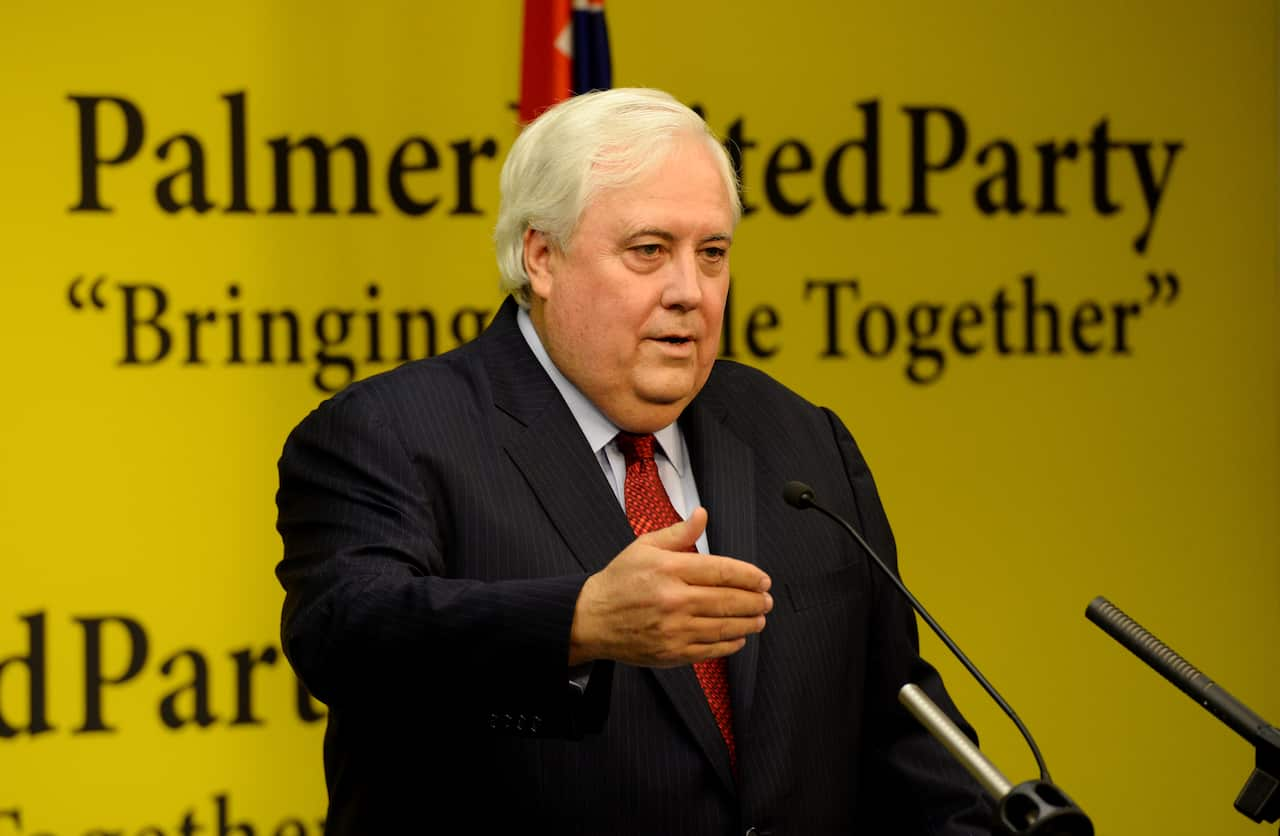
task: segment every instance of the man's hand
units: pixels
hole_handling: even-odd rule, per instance
[[[707,511],[699,506],[686,521],[639,537],[599,572],[588,578],[578,598],[571,630],[569,665],[600,659],[611,659],[639,666],[672,667],[733,653],[743,648],[747,635],[764,630],[765,616],[773,607],[769,577],[758,568],[741,560],[689,552],[707,525]]]

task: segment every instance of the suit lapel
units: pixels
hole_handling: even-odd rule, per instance
[[[518,331],[514,303],[508,299],[484,335],[483,358],[497,408],[512,419],[499,434],[500,443],[520,471],[578,563],[588,572],[598,572],[635,537],[575,419]],[[750,449],[724,427],[714,408],[701,407],[696,399],[680,421],[688,445],[702,503],[710,512],[708,538],[714,552],[754,562],[752,459]],[[734,781],[726,747],[691,665],[668,669],[647,669],[666,696],[727,789],[733,791]],[[736,725],[744,726],[754,688],[757,639],[752,636],[743,651],[730,658],[728,670]]]
[[[635,537],[573,415],[527,345],[516,324],[515,303],[508,299],[483,337],[487,342],[483,356],[496,407],[512,419],[499,431],[499,441],[526,481],[577,562],[588,572],[598,572]]]
[[[715,397],[709,381],[708,387],[692,402],[680,419],[698,488],[699,499],[708,512],[708,541],[712,553],[756,563],[754,480],[754,456],[750,448],[726,425],[727,414]],[[735,782],[725,745],[692,666],[669,669],[653,669],[653,673],[727,789],[734,792]],[[743,649],[726,660],[736,738],[740,756],[747,733],[755,684],[759,644],[758,636],[749,636]]]
[[[729,426],[727,411],[715,396],[714,371],[712,379],[681,420],[697,480],[701,502],[709,510],[708,539],[712,553],[758,564],[755,535],[756,505],[754,452]],[[759,649],[759,635],[748,636],[744,649],[728,658],[727,669],[736,729],[748,730],[755,687]],[[735,731],[742,739],[747,736]]]

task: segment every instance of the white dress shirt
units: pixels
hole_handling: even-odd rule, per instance
[[[553,363],[541,341],[526,310],[522,308],[517,313],[518,326],[529,347],[564,399],[597,459],[605,476],[624,512],[625,457],[614,441],[620,429],[573,384]],[[699,497],[684,437],[677,423],[673,423],[655,432],[655,461],[660,478],[673,506],[682,519],[686,519],[699,504]],[[697,550],[703,554],[710,552],[705,531],[696,542]]]

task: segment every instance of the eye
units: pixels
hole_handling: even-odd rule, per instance
[[[655,243],[647,243],[634,246],[632,250],[644,257],[649,258],[655,257],[660,254],[662,250],[662,245]]]
[[[704,257],[712,261],[718,261],[723,259],[727,254],[727,249],[725,248],[711,246],[713,247],[707,247],[702,250]]]

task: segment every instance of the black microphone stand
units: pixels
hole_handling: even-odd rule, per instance
[[[1255,742],[1255,767],[1234,803],[1235,809],[1255,822],[1276,822],[1280,817],[1280,729],[1271,726],[1264,739]]]
[[[1052,783],[1047,766],[1029,731],[1013,710],[897,576],[849,522],[817,503],[814,491],[803,483],[791,480],[784,485],[783,497],[787,503],[798,509],[813,508],[844,528],[908,601],[915,611],[959,660],[1013,722],[1029,745],[1040,771],[1040,779],[1013,786],[923,692],[911,683],[905,684],[899,693],[899,700],[984,788],[996,802],[994,828],[1003,836],[1093,836],[1094,830],[1090,819],[1068,796]]]
[[[1280,819],[1280,729],[1270,724],[1193,666],[1104,597],[1098,596],[1086,608],[1086,617],[1255,747],[1255,767],[1233,805],[1239,812],[1257,823],[1274,822]]]
[[[1090,836],[1094,833],[1091,822],[1085,814],[1051,782],[1045,779],[1028,781],[1014,786],[1003,774],[929,697],[917,685],[909,683],[899,691],[899,700],[978,782],[997,803],[994,817],[996,830],[1003,836],[1021,836],[1026,833],[1041,836]]]

